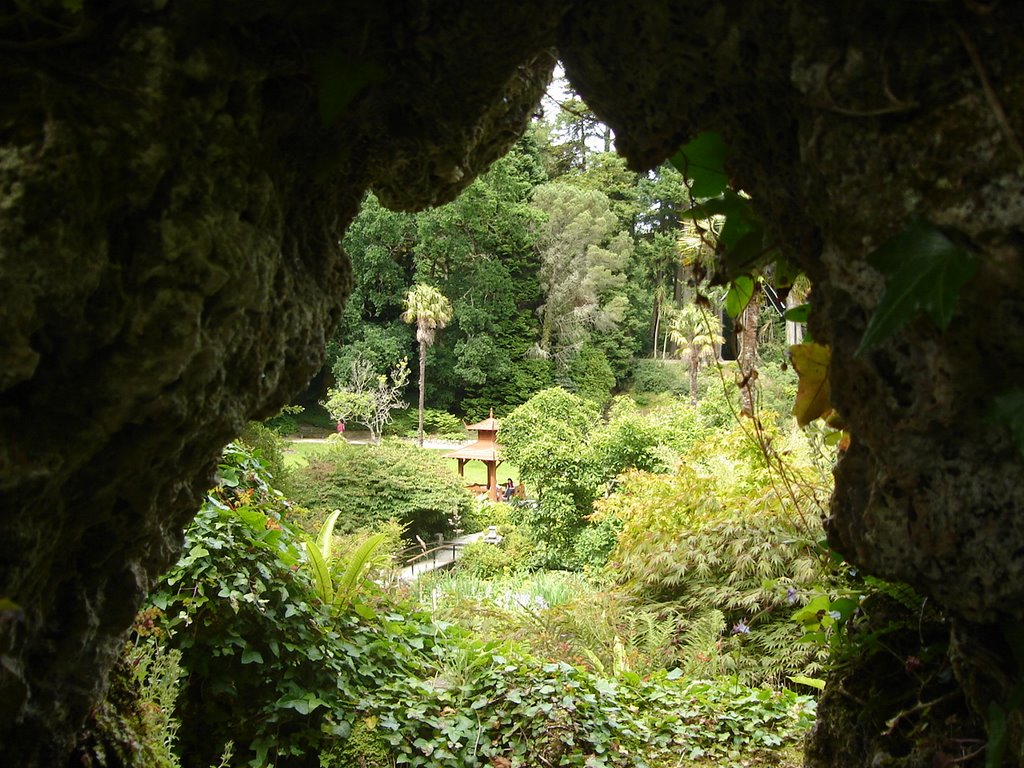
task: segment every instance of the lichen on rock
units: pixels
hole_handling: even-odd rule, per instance
[[[1016,3],[810,3],[770,0],[717,4],[687,0],[452,4],[267,0],[262,2],[116,4],[100,14],[91,4],[45,3],[64,26],[45,25],[22,8],[0,23],[0,280],[0,597],[18,604],[0,617],[0,760],[27,766],[59,763],[75,728],[100,693],[120,640],[152,580],[178,554],[180,533],[208,484],[216,453],[250,419],[272,414],[314,374],[350,286],[350,268],[338,242],[369,187],[393,207],[416,208],[450,200],[521,133],[557,55],[588,104],[616,130],[618,146],[635,169],[649,169],[702,129],[719,131],[731,148],[732,184],[749,192],[777,243],[814,280],[813,334],[832,347],[831,385],[854,442],[839,468],[829,527],[831,542],[853,562],[878,575],[906,580],[942,605],[962,630],[958,680],[984,679],[970,658],[993,623],[1023,618],[1021,459],[1006,428],[988,419],[992,395],[1017,384],[1024,343],[1021,303],[1022,183],[1013,137],[1024,123],[1024,10]],[[977,253],[982,265],[945,332],[920,319],[860,358],[854,354],[883,284],[866,257],[911,217],[923,216]]]

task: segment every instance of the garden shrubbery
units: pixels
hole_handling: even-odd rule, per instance
[[[685,396],[689,391],[688,371],[685,365],[678,361],[670,361],[655,359],[641,359],[635,361],[633,369],[633,383],[632,392],[636,395],[645,395],[665,393],[669,393],[675,396]]]
[[[424,431],[425,435],[444,440],[465,440],[468,436],[463,421],[449,412],[430,408],[425,408],[424,413]],[[389,435],[412,437],[418,437],[418,410],[413,408],[395,412],[394,419],[385,429],[385,433]]]
[[[734,673],[750,684],[784,684],[788,675],[820,673],[824,656],[820,648],[798,643],[802,632],[791,619],[808,592],[834,589],[833,573],[818,544],[817,517],[806,517],[815,502],[808,489],[814,486],[813,470],[793,468],[802,485],[792,485],[790,497],[779,496],[769,467],[755,440],[739,427],[717,433],[715,442],[698,445],[685,456],[675,474],[656,474],[634,471],[623,476],[615,493],[599,504],[598,521],[615,520],[622,527],[608,567],[625,590],[646,601],[679,610],[687,656],[678,660],[685,666],[699,656],[716,661],[711,667],[718,673]]]
[[[231,447],[218,474],[219,483],[188,530],[184,555],[151,595],[150,617],[159,609],[160,625],[187,675],[175,715],[162,699],[165,743],[174,743],[176,716],[182,723],[177,735],[183,765],[230,765],[326,768],[394,764],[440,768],[493,765],[639,768],[679,758],[730,765],[773,753],[778,744],[797,741],[813,719],[814,701],[787,691],[749,688],[734,680],[687,682],[678,669],[642,675],[615,660],[615,650],[592,665],[540,660],[508,640],[477,640],[456,626],[434,621],[368,587],[361,600],[341,606],[321,604],[309,574],[311,566],[301,535],[288,521],[288,508],[249,453]],[[565,607],[566,593],[549,584],[547,604]]]
[[[440,456],[396,441],[386,441],[375,447],[352,445],[336,440],[326,450],[310,456],[308,466],[294,470],[289,480],[289,493],[296,502],[325,518],[335,508],[343,511],[337,525],[338,532],[349,532],[364,528],[371,528],[392,519],[405,526],[408,532],[424,537],[461,527],[459,520],[470,511],[471,500],[459,478],[453,474]]]

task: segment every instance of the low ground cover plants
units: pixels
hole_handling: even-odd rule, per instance
[[[404,765],[443,768],[471,765],[621,767],[748,764],[759,759],[777,763],[779,745],[796,743],[813,719],[814,701],[793,691],[750,688],[735,678],[699,681],[687,678],[678,667],[644,673],[612,663],[572,663],[532,652],[530,642],[478,639],[462,627],[383,592],[379,586],[364,578],[357,598],[344,605],[324,603],[318,595],[303,532],[291,523],[289,503],[270,486],[259,462],[243,449],[229,448],[218,476],[218,482],[188,532],[184,555],[153,592],[148,616],[160,632],[160,652],[180,654],[180,694],[157,703],[180,728],[166,727],[161,736],[185,765],[315,766]],[[532,591],[549,605],[566,606],[581,586],[580,576],[532,576]]]

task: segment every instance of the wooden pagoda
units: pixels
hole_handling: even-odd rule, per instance
[[[466,425],[466,430],[477,430],[477,440],[473,443],[448,453],[444,454],[444,458],[455,458],[458,463],[458,472],[460,477],[464,477],[464,469],[467,462],[473,460],[482,461],[487,467],[487,494],[492,500],[497,501],[499,492],[497,480],[497,467],[501,462],[500,453],[501,449],[495,438],[499,429],[499,422],[493,416],[493,409],[488,418],[473,425]]]

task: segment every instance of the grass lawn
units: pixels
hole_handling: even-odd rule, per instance
[[[308,457],[325,449],[327,444],[318,442],[288,440],[284,455],[285,466],[289,469],[308,465]],[[465,466],[465,484],[487,484],[487,468],[481,461],[469,461]],[[518,486],[520,477],[518,468],[506,461],[498,465],[497,476],[499,484],[503,483],[510,476]],[[457,462],[453,459],[448,461],[452,474],[457,474]],[[443,453],[452,449],[424,449]]]
[[[487,468],[481,461],[470,461],[465,465],[464,474],[466,484],[487,484]],[[511,477],[517,486],[519,482],[519,469],[508,462],[502,462],[497,469],[498,484],[503,484],[507,478]],[[453,473],[457,474],[457,462],[452,458],[451,465]]]

